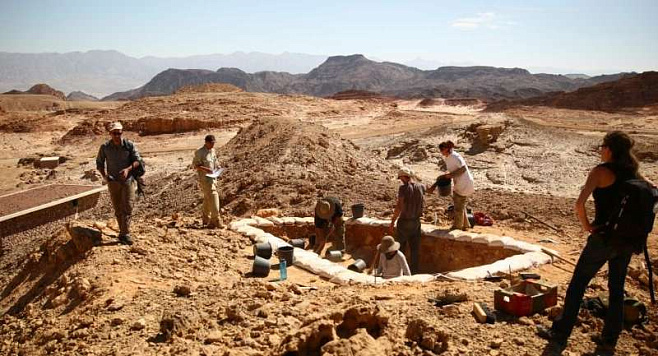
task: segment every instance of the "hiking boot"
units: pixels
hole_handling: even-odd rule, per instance
[[[133,242],[129,235],[122,235],[118,237],[120,243],[124,245],[133,245]]]
[[[567,342],[567,338],[563,335],[556,332],[552,329],[539,324],[536,329],[536,334],[540,337],[559,347],[566,348]]]
[[[610,353],[614,352],[614,351],[616,347],[616,340],[605,338],[601,335],[600,334],[596,334],[591,336],[591,340],[596,344],[597,344],[597,350],[601,352]]]

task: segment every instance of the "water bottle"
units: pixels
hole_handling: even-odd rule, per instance
[[[283,281],[287,279],[287,264],[285,259],[282,259],[279,264],[280,276],[280,281]]]

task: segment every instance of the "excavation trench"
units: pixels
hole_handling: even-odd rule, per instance
[[[423,225],[422,231],[418,274],[408,277],[399,277],[390,281],[430,281],[439,276],[470,280],[485,278],[488,274],[503,273],[528,269],[551,261],[549,256],[541,252],[541,247],[504,236],[456,231],[447,231],[431,225]],[[310,251],[299,248],[294,249],[295,258],[294,265],[325,277],[336,283],[342,283],[351,281],[369,283],[372,277],[366,278],[366,274],[349,271],[345,268],[358,259],[365,261],[368,267],[372,266],[376,255],[376,247],[388,232],[389,221],[366,218],[346,220],[346,252],[342,261],[334,263]],[[314,233],[313,218],[286,217],[282,218],[273,217],[268,219],[258,218],[241,220],[231,223],[231,229],[250,237],[255,243],[270,242],[274,250],[281,246],[286,245],[293,239],[303,239],[309,247],[311,237]],[[403,251],[408,259],[410,251]],[[331,244],[327,244],[326,249],[331,250]]]

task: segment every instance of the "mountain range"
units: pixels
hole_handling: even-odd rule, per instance
[[[215,70],[222,67],[239,67],[246,72],[255,72],[267,70],[295,73],[306,73],[326,60],[327,56],[290,53],[286,52],[278,55],[255,52],[246,53],[218,54],[163,58],[150,56],[141,58],[135,58],[113,50],[94,50],[85,52],[53,53],[16,53],[0,52],[0,93],[14,89],[25,90],[38,83],[46,83],[65,92],[80,91],[99,97],[119,91],[123,91],[138,87],[149,81],[156,74],[169,68],[190,68]]]
[[[501,68],[480,66],[464,67],[441,67],[435,70],[422,70],[396,63],[372,61],[359,54],[347,56],[334,56],[305,74],[293,74],[285,72],[265,71],[251,73],[235,68],[221,68],[215,71],[199,69],[168,69],[155,75],[147,84],[132,90],[114,93],[102,100],[132,100],[147,96],[170,95],[183,86],[210,83],[229,83],[246,91],[288,94],[301,94],[325,97],[347,90],[363,90],[403,98],[434,97],[452,98],[459,97],[477,98],[487,101],[528,98],[556,91],[570,91],[604,82],[613,81],[628,75],[624,73],[591,77],[555,75],[551,74],[532,74],[527,70],[519,68]]]

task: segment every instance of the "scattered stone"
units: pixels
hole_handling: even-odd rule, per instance
[[[497,338],[493,340],[492,340],[489,345],[492,349],[499,349],[502,345],[504,341],[505,340],[501,338]]]
[[[131,327],[132,330],[141,330],[145,328],[146,328],[146,320],[143,318],[139,318],[141,319],[136,320]]]
[[[416,319],[411,321],[408,325],[405,333],[405,337],[410,340],[417,343],[420,347],[438,354],[447,350],[449,345],[449,332],[443,329],[437,327],[422,319]]]
[[[535,322],[531,319],[525,316],[523,316],[518,319],[519,324],[525,325],[528,326],[534,326],[535,324]]]
[[[113,326],[117,326],[123,324],[125,320],[121,317],[114,317],[113,319],[112,317],[110,324]]]
[[[222,332],[217,330],[213,330],[206,336],[205,341],[206,344],[219,343],[223,343],[223,336]]]
[[[188,297],[191,293],[191,287],[188,285],[176,285],[174,288],[173,292],[178,296],[181,297]]]
[[[512,340],[516,345],[521,346],[525,344],[525,340],[522,338],[518,337],[514,337]]]

